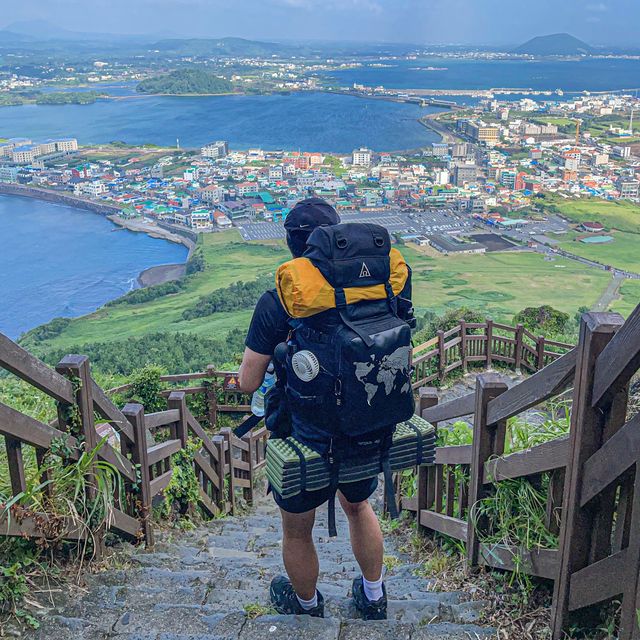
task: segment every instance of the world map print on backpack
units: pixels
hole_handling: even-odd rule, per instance
[[[317,228],[309,237],[304,256],[281,265],[276,274],[276,288],[282,304],[291,318],[292,329],[285,358],[286,381],[284,386],[294,432],[308,432],[314,429],[333,439],[351,440],[386,431],[391,435],[396,424],[408,419],[414,414],[414,401],[411,383],[411,324],[400,316],[410,318],[410,300],[400,298],[400,293],[409,289],[410,271],[400,252],[392,247],[387,229],[374,224],[350,223]]]

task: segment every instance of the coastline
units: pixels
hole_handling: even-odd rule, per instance
[[[124,229],[134,232],[145,233],[151,237],[183,245],[188,248],[188,254],[184,264],[175,264],[161,265],[147,268],[140,272],[136,280],[139,286],[143,288],[179,279],[186,274],[186,264],[190,258],[196,245],[197,235],[189,232],[180,233],[142,220],[127,220],[117,217],[121,210],[118,206],[107,203],[102,203],[46,189],[6,183],[0,183],[0,195],[28,198],[67,206],[101,215],[117,226],[112,231]]]

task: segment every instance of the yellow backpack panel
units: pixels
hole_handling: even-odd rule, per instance
[[[290,317],[297,318],[306,318],[336,307],[334,289],[326,280],[320,271],[308,258],[301,257],[289,261],[281,265],[276,272],[276,288],[279,298]],[[390,251],[390,284],[395,295],[399,294],[403,289],[408,278],[408,268],[403,256],[397,249],[393,248]],[[344,288],[347,305],[358,302],[383,299],[387,297],[385,287],[382,283],[374,286]]]

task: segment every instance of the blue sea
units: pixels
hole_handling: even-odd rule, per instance
[[[340,152],[347,153],[361,146],[369,146],[377,150],[402,150],[420,147],[439,140],[438,136],[421,125],[416,119],[437,109],[317,92],[296,93],[289,95],[176,97],[135,95],[130,89],[107,89],[116,99],[102,100],[90,105],[32,105],[0,108],[0,137],[30,137],[36,139],[60,136],[75,136],[82,145],[124,141],[131,144],[150,143],[169,146],[198,147],[212,140],[228,140],[232,149],[252,148]]]
[[[14,339],[24,332],[57,317],[74,317],[92,312],[107,302],[122,295],[137,286],[137,276],[146,268],[159,265],[180,263],[186,260],[188,251],[185,246],[124,230],[112,231],[119,228],[101,215],[68,207],[21,197],[0,196],[0,300],[0,332]]]

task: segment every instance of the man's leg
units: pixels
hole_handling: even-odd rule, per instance
[[[384,547],[382,534],[378,520],[371,506],[367,500],[355,503],[348,502],[342,493],[338,492],[340,503],[348,519],[351,543],[354,555],[361,569],[364,578],[372,582],[377,581],[381,578],[382,572]]]
[[[315,509],[301,514],[288,513],[281,509],[283,525],[283,558],[286,570],[296,593],[302,600],[310,600],[316,595],[316,588],[319,572],[319,562],[313,541],[312,534],[315,518]]]

